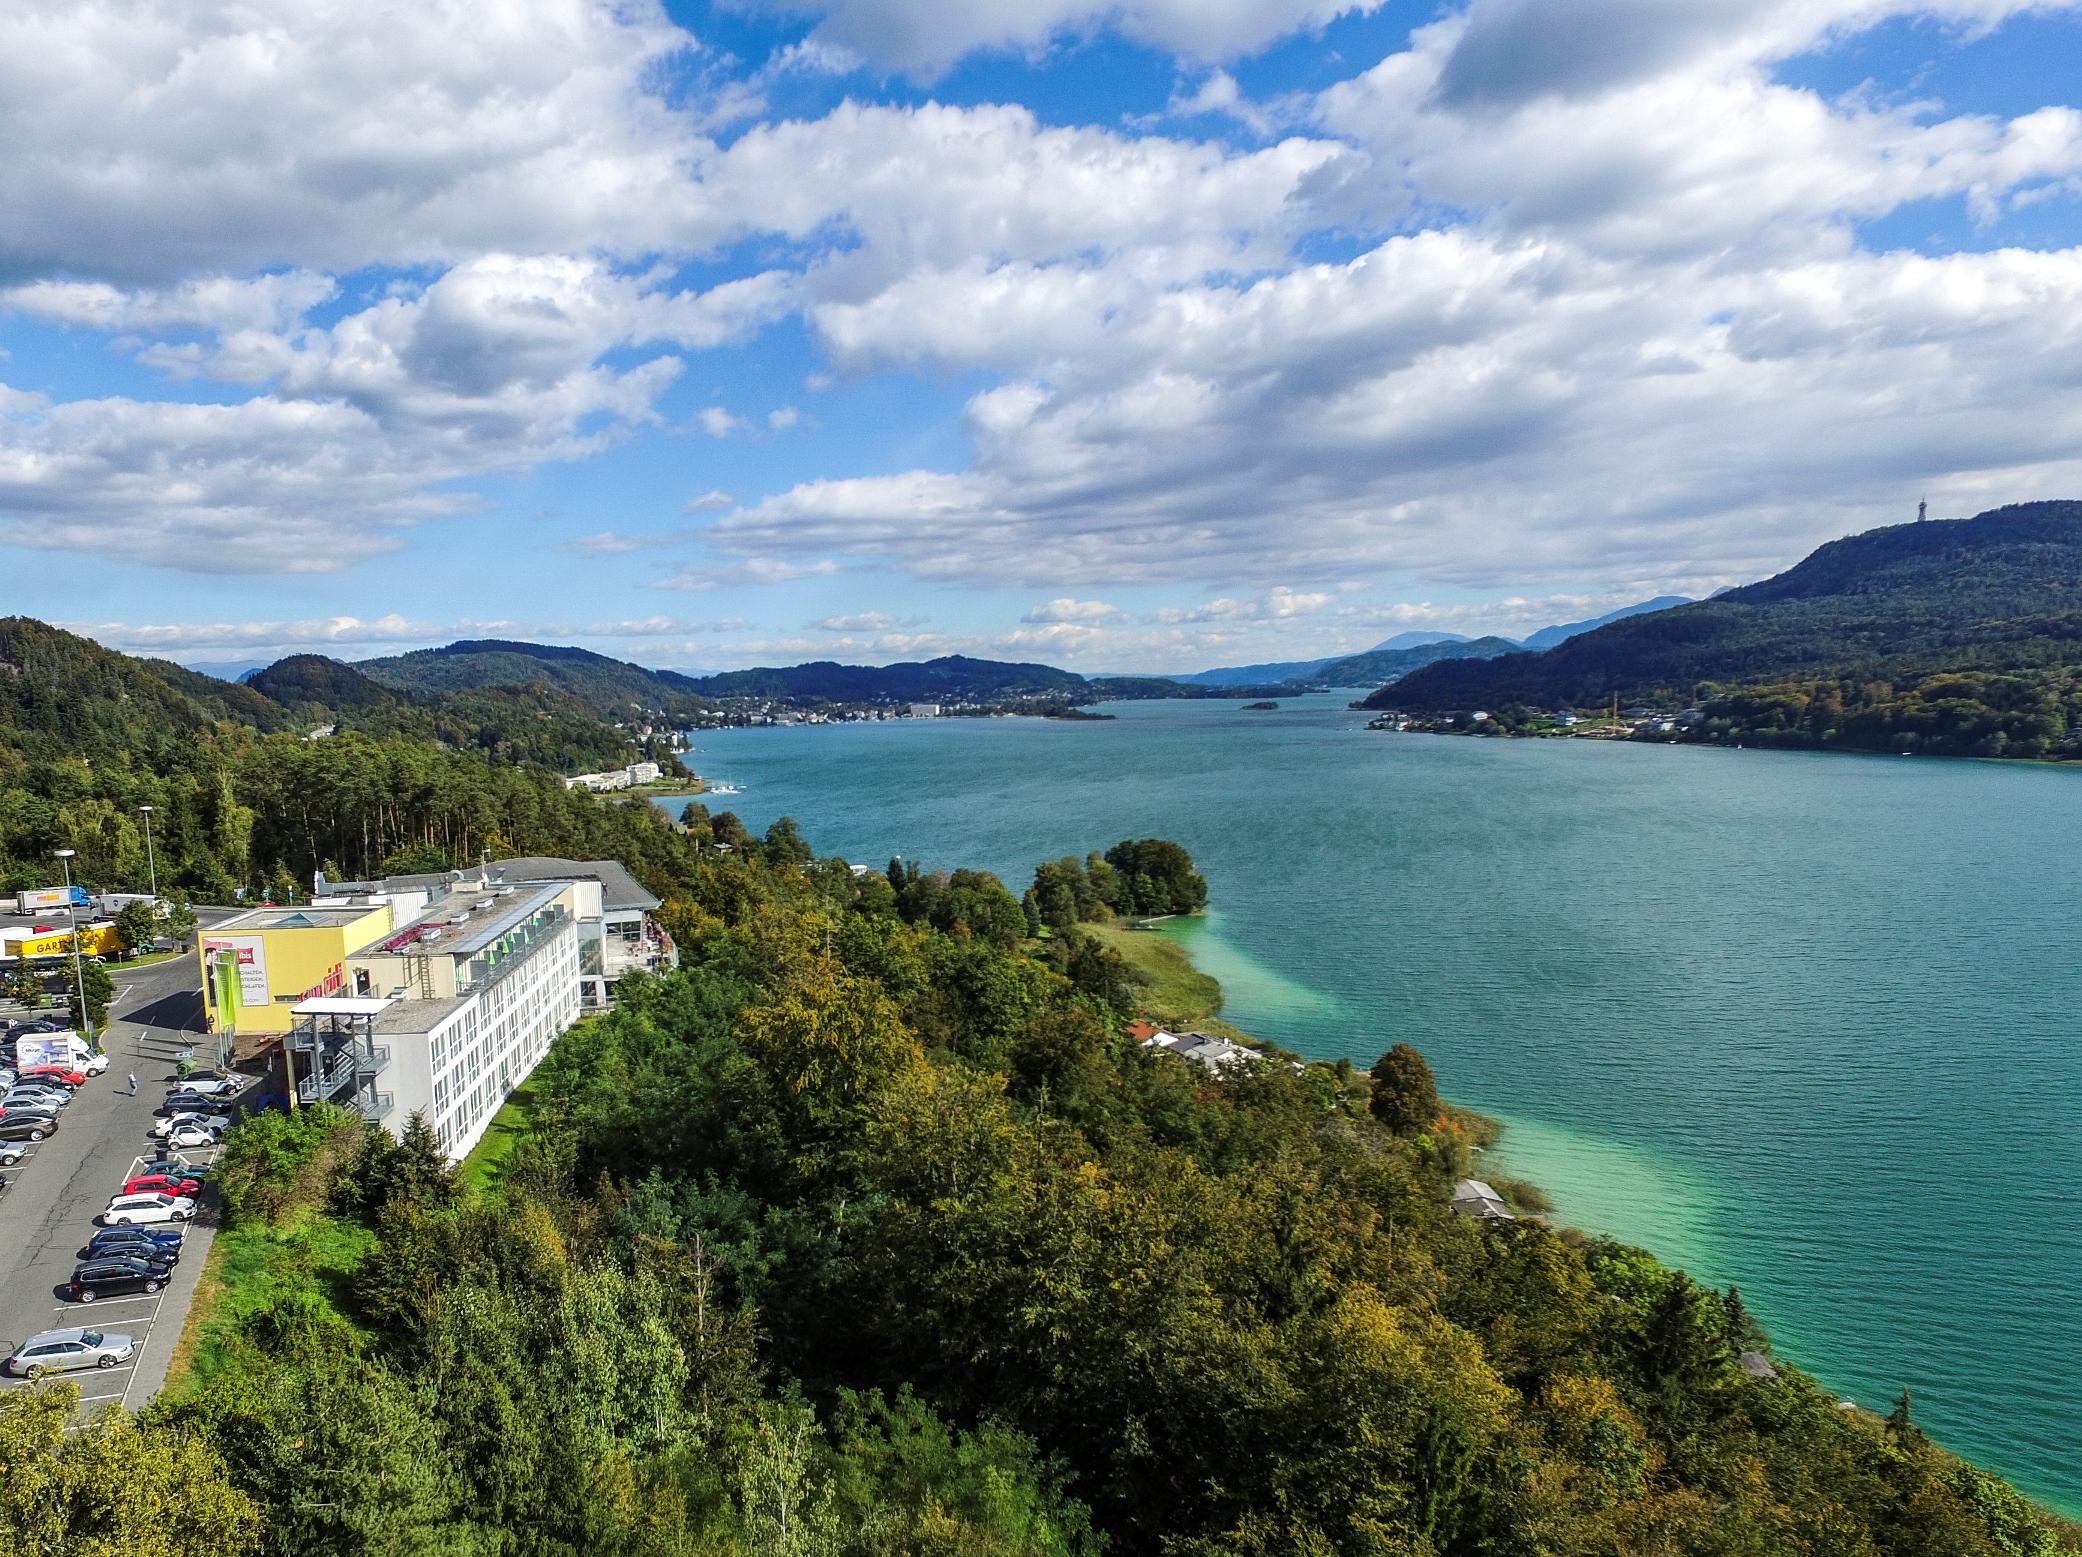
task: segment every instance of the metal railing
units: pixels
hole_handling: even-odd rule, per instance
[[[372,1122],[380,1122],[391,1113],[394,1107],[394,1093],[365,1091],[358,1094],[354,1100],[354,1104],[364,1118]]]

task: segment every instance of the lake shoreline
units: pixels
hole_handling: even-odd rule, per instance
[[[1530,1179],[1553,1194],[1565,1219],[1740,1289],[1788,1355],[1806,1358],[1845,1395],[1883,1405],[1909,1384],[1926,1430],[2061,1508],[2082,1482],[2082,1400],[2046,1387],[2082,1348],[2082,1238],[2058,1192],[2072,1178],[2082,1062],[2067,1037],[2082,986],[2071,943],[2082,922],[2056,860],[2082,849],[2082,818],[2057,780],[2020,777],[2041,763],[1822,763],[1822,753],[1774,749],[1768,761],[1610,753],[1603,742],[1366,742],[1344,695],[1327,694],[1251,714],[1232,702],[1113,704],[1121,718],[1075,732],[1041,719],[834,726],[812,741],[764,730],[722,731],[703,747],[704,778],[744,792],[701,800],[759,832],[789,814],[823,854],[988,869],[1019,888],[1038,864],[1128,837],[1170,836],[1191,851],[1216,900],[1208,916],[1159,926],[1222,984],[1226,1019],[1310,1059],[1368,1062],[1402,1036],[1424,1048],[1446,1092],[1503,1121],[1507,1135],[1488,1168]],[[1822,1163],[1888,1214],[1846,1217],[1814,1180]],[[1958,1150],[1957,1140],[2002,1143],[2000,1152]]]

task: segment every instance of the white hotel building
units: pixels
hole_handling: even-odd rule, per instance
[[[292,1008],[299,1024],[288,1039],[296,1102],[330,1101],[355,1109],[399,1135],[414,1112],[425,1114],[452,1160],[462,1157],[480,1138],[499,1107],[580,1013],[582,977],[578,912],[582,883],[549,881],[521,884],[456,884],[400,929],[349,957],[348,985],[361,995],[307,1000]]]

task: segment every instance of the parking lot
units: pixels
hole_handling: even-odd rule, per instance
[[[108,1072],[89,1079],[62,1113],[57,1130],[40,1143],[20,1143],[25,1154],[17,1165],[0,1171],[0,1338],[8,1349],[36,1332],[80,1325],[131,1336],[138,1346],[128,1365],[67,1375],[81,1389],[83,1413],[112,1405],[139,1407],[161,1387],[215,1230],[214,1194],[206,1188],[200,1212],[189,1224],[179,1261],[160,1293],[136,1296],[105,1296],[92,1303],[69,1301],[60,1294],[97,1224],[96,1218],[146,1154],[160,1154],[148,1131],[175,1077],[176,1057],[199,1037],[200,997],[193,961],[182,959],[118,976],[119,991],[102,1044],[112,1061]],[[214,1150],[184,1150],[177,1154],[197,1165],[213,1160]],[[136,1074],[138,1094],[128,1095],[126,1076]],[[0,1388],[25,1387],[10,1377]]]

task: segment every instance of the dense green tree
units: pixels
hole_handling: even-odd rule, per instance
[[[137,900],[126,904],[115,916],[114,923],[118,939],[126,956],[150,949],[161,932],[161,913],[153,903]]]
[[[1380,1057],[1372,1069],[1369,1112],[1395,1134],[1409,1136],[1431,1130],[1440,1118],[1443,1109],[1431,1069],[1421,1054],[1408,1043],[1398,1043]]]

